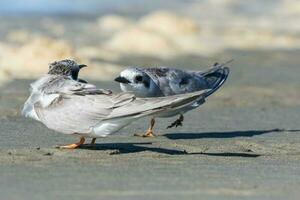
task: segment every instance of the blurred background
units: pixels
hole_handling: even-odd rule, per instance
[[[16,0],[13,4],[8,0],[0,0],[0,84],[4,85],[18,79],[34,79],[47,71],[49,62],[59,59],[72,58],[80,62],[88,64],[89,68],[83,70],[81,76],[91,81],[110,81],[126,66],[139,66],[144,67],[165,65],[183,69],[203,70],[216,62],[224,62],[234,58],[234,62],[230,64],[232,71],[226,88],[216,95],[231,105],[250,105],[263,102],[279,105],[298,105],[300,94],[299,64],[300,46],[300,4],[298,0],[253,0],[249,1],[237,0],[169,0],[162,1],[156,0],[100,0]],[[118,88],[117,84],[111,83],[106,87],[113,87]]]

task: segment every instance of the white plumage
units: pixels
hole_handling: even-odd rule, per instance
[[[25,103],[22,113],[25,116],[30,117],[41,122],[51,129],[66,134],[76,134],[85,137],[103,137],[116,132],[125,126],[137,119],[145,116],[158,114],[175,110],[187,105],[192,104],[205,93],[205,91],[168,97],[154,98],[136,98],[134,94],[126,92],[125,93],[115,94],[108,90],[97,89],[94,85],[80,82],[76,80],[64,71],[60,72],[55,71],[54,74],[49,73],[31,84],[31,93],[28,99]]]

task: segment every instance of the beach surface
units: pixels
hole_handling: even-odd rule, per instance
[[[295,199],[299,198],[300,168],[300,122],[299,91],[299,81],[294,73],[299,74],[296,57],[297,52],[278,52],[259,56],[253,53],[231,64],[231,74],[227,83],[200,108],[185,115],[184,126],[176,129],[165,129],[175,119],[158,119],[155,130],[159,136],[152,138],[133,137],[133,133],[141,133],[145,131],[149,120],[144,118],[123,129],[117,134],[98,139],[96,145],[87,144],[77,150],[59,150],[54,146],[74,142],[79,138],[53,132],[38,122],[20,116],[20,109],[28,94],[30,80],[15,80],[3,86],[0,93],[0,106],[1,110],[0,129],[1,134],[0,147],[0,183],[1,197],[5,199],[74,199],[91,198],[114,199],[229,199]],[[119,91],[118,85],[112,82],[94,82],[97,86]],[[257,66],[247,60],[254,54],[257,59],[269,57],[271,61],[265,62],[261,59],[252,62],[264,64]],[[284,66],[280,66],[288,55],[290,61]],[[272,73],[264,73],[264,77],[260,77],[261,72],[272,69]],[[191,68],[198,60],[190,64]]]
[[[209,200],[222,199],[262,199],[266,200],[299,199],[300,195],[300,60],[300,9],[299,0],[253,1],[231,0],[190,1],[172,0],[161,1],[129,0],[123,1],[73,0],[51,1],[21,0],[13,3],[6,0],[0,2],[0,186],[1,199],[28,199],[32,200],[51,199],[148,199],[205,199]],[[112,81],[125,66],[138,66],[145,67],[166,66],[194,70],[205,70],[216,62],[222,63],[234,59],[228,65],[231,71],[227,82],[199,108],[187,113],[182,128],[166,129],[176,118],[156,119],[155,138],[143,138],[132,136],[136,133],[143,133],[148,128],[149,118],[141,119],[113,135],[97,139],[96,145],[89,145],[90,139],[81,148],[73,150],[59,150],[55,146],[78,142],[78,137],[65,135],[47,129],[43,124],[21,116],[20,111],[29,94],[29,84],[47,71],[49,62],[68,58],[89,66],[81,71],[80,77],[102,88],[120,92],[118,84]]]

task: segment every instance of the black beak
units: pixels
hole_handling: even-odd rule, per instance
[[[127,84],[132,82],[129,81],[129,80],[123,77],[120,76],[114,79],[116,82]]]
[[[78,64],[79,69],[86,67],[88,66],[84,64],[80,64],[79,66]]]
[[[86,80],[78,78],[78,82],[83,83],[88,83]]]

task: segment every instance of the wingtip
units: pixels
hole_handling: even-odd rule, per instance
[[[209,96],[215,92],[225,83],[228,78],[230,72],[230,68],[226,66],[219,66],[219,69],[215,70],[214,73],[218,72],[218,73],[222,75],[215,81],[216,82],[211,85],[213,85],[211,89],[207,89],[209,90],[205,92],[205,98]]]

